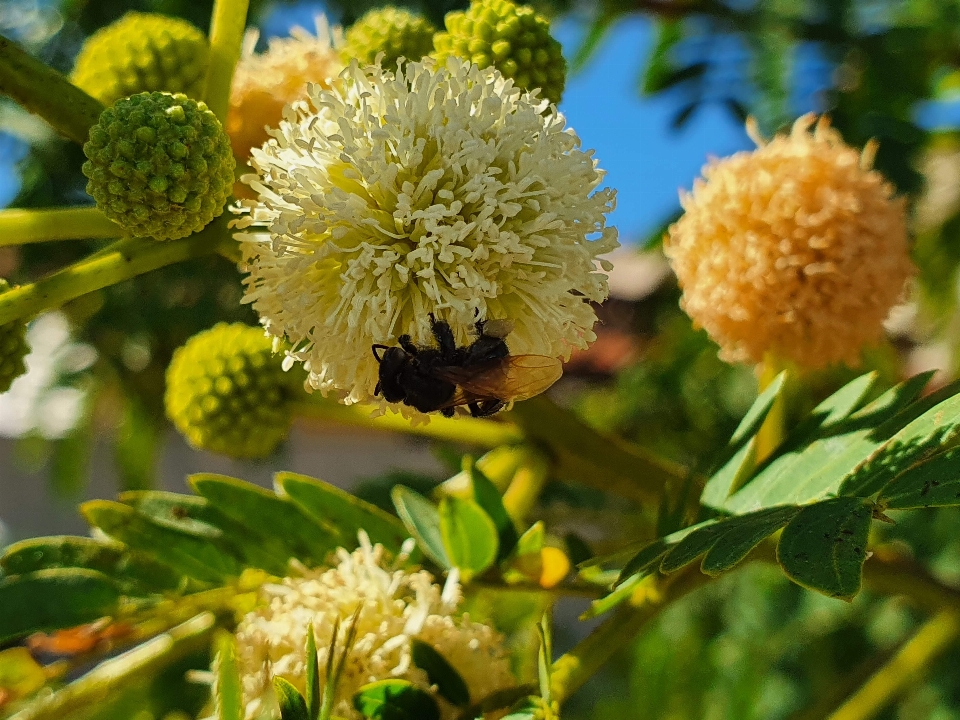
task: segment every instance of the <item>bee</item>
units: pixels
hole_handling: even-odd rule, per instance
[[[560,359],[538,355],[510,355],[504,339],[513,327],[506,321],[479,321],[475,324],[477,337],[470,345],[458,347],[448,322],[437,320],[430,314],[431,328],[437,347],[417,346],[406,333],[398,338],[399,346],[372,345],[373,353],[379,364],[379,378],[374,395],[381,395],[389,402],[400,402],[425,413],[440,411],[445,417],[452,417],[457,406],[467,406],[473,417],[485,417],[495,414],[509,402],[526,399],[542,393],[560,378],[562,371]]]

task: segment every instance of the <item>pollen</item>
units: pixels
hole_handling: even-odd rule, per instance
[[[720,345],[723,360],[759,363],[766,353],[808,369],[839,362],[857,365],[863,348],[882,339],[882,324],[891,307],[902,298],[907,280],[916,272],[909,256],[904,200],[871,164],[876,147],[871,142],[862,152],[845,144],[826,118],[807,115],[797,120],[791,132],[766,142],[749,126],[759,148],[708,164],[691,192],[680,197],[685,214],[670,229],[664,247],[683,290],[682,307]]]

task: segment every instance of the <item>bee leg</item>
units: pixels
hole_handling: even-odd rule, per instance
[[[455,357],[457,353],[457,348],[454,336],[449,324],[444,321],[436,321],[431,314],[432,331],[437,341],[439,349],[446,360]]]
[[[449,418],[453,417],[455,413],[455,409],[452,407],[442,408],[441,411],[442,416]]]
[[[378,381],[375,387],[375,390],[374,395],[378,397],[381,393],[381,383]]]
[[[407,334],[399,335],[398,342],[402,349],[411,355],[415,355],[420,351],[412,341],[411,336]]]
[[[486,417],[495,414],[501,410],[505,404],[503,400],[497,399],[492,400],[470,403],[468,405],[471,415],[475,417]]]

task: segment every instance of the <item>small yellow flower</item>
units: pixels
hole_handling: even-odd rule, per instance
[[[247,719],[276,716],[276,702],[272,694],[272,677],[283,677],[304,692],[306,679],[305,644],[307,625],[313,623],[322,677],[336,619],[346,622],[360,605],[356,639],[338,688],[335,714],[349,720],[362,720],[350,700],[363,684],[389,678],[407,679],[433,695],[442,709],[442,720],[454,720],[461,711],[444,701],[431,686],[426,674],[413,663],[411,641],[416,638],[435,648],[463,677],[474,701],[516,685],[501,635],[491,628],[471,621],[468,615],[453,615],[462,600],[459,584],[450,578],[444,587],[435,584],[430,573],[386,569],[381,545],[371,546],[366,534],[361,532],[361,546],[352,554],[340,549],[336,568],[301,571],[301,575],[261,587],[261,606],[243,618],[236,630],[237,650]],[[343,632],[336,653],[343,652]]]
[[[226,127],[236,157],[246,160],[251,148],[260,146],[270,138],[266,128],[275,128],[280,124],[285,106],[307,96],[307,83],[316,83],[325,88],[344,69],[336,48],[342,43],[342,33],[339,27],[330,27],[322,14],[316,18],[316,37],[299,27],[292,28],[290,38],[274,38],[269,41],[268,50],[262,54],[253,54],[258,35],[251,33],[245,38],[243,57],[235,70]]]
[[[251,229],[238,234],[247,271],[245,300],[253,304],[268,332],[293,344],[289,362],[303,361],[312,387],[351,403],[372,400],[379,370],[371,345],[394,345],[403,333],[419,344],[432,344],[430,314],[449,323],[460,346],[472,340],[475,319],[504,319],[514,326],[506,340],[511,353],[563,357],[593,341],[596,316],[590,302],[606,299],[608,263],[597,258],[617,247],[616,230],[605,224],[616,194],[610,189],[598,189],[604,174],[554,107],[521,90],[494,68],[481,69],[457,57],[441,66],[431,59],[405,65],[397,74],[353,64],[330,91],[312,85],[309,101],[292,105],[271,143],[253,151],[252,164],[258,173],[243,178],[259,195],[258,201],[245,201],[239,227]]]
[[[748,128],[759,147],[707,165],[691,193],[680,197],[685,213],[671,228],[664,247],[683,289],[682,307],[720,346],[724,360],[760,362],[766,353],[810,369],[838,362],[858,364],[861,348],[882,338],[882,322],[892,306],[902,297],[906,281],[916,272],[909,256],[904,199],[895,197],[895,190],[871,164],[877,147],[872,142],[861,152],[845,144],[826,119],[807,115],[797,120],[790,133],[765,142],[750,123]]]

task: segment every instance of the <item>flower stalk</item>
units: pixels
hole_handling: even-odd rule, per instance
[[[524,438],[521,430],[511,423],[469,418],[450,419],[441,417],[433,417],[428,424],[414,424],[409,420],[393,413],[372,417],[370,407],[355,405],[345,405],[319,397],[312,397],[294,405],[294,414],[306,418],[337,423],[341,425],[405,433],[438,440],[491,448],[520,442]]]
[[[886,665],[881,668],[835,712],[827,720],[867,720],[874,717],[898,696],[915,684],[932,663],[954,643],[960,635],[960,613],[953,609],[940,611],[924,623],[921,627],[894,655]]]
[[[210,35],[210,51],[206,87],[206,104],[216,115],[222,123],[226,123],[230,92],[235,68],[241,57],[243,38],[248,10],[249,0],[216,0],[213,11]]]
[[[41,312],[59,307],[76,298],[167,265],[217,252],[220,243],[233,243],[226,231],[226,219],[222,218],[213,222],[201,232],[178,240],[161,242],[152,239],[136,238],[121,239],[92,256],[71,265],[35,282],[12,289],[0,296],[0,325],[18,319],[31,317]]]
[[[0,210],[0,247],[24,244],[63,240],[86,239],[106,239],[122,237],[123,233],[120,227],[106,217],[100,209],[93,207],[73,207],[69,208],[35,209],[10,209]]]
[[[62,74],[32,57],[16,44],[0,36],[0,94],[9,96],[26,109],[47,121],[58,133],[80,144],[86,142],[89,130],[97,121],[104,107],[101,103],[69,82]]]

